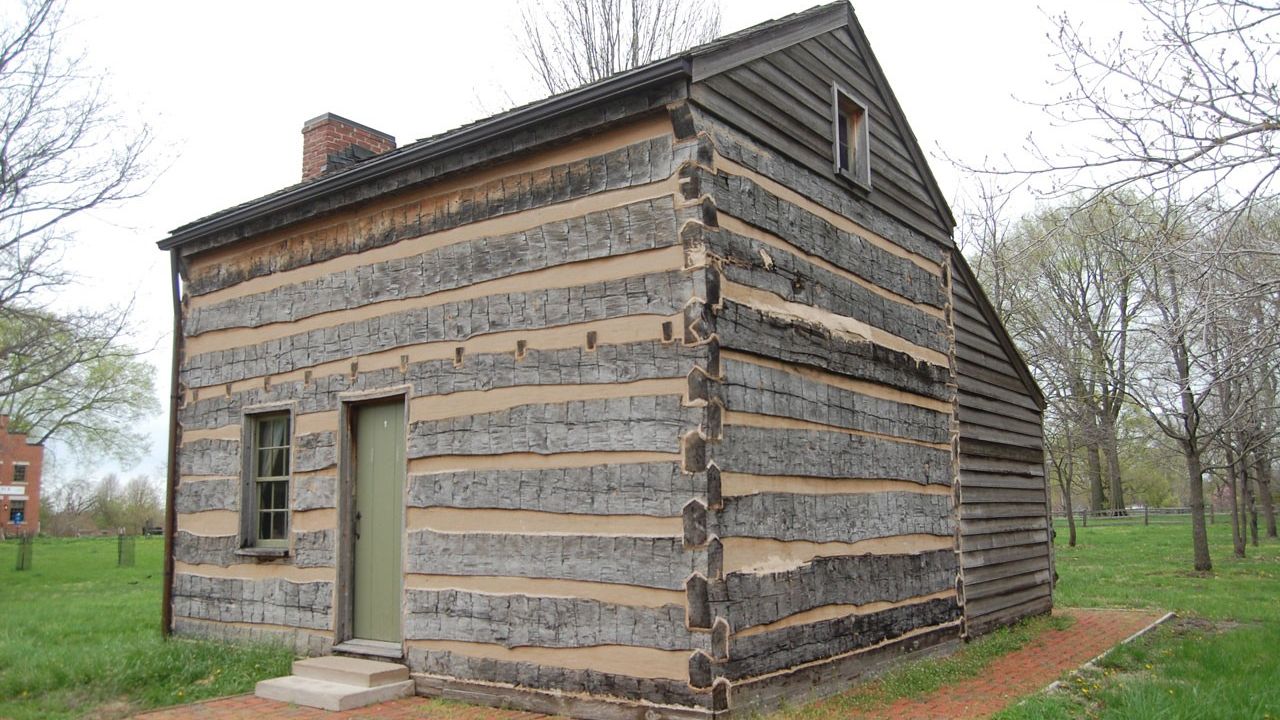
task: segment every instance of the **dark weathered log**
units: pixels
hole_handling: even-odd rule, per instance
[[[947,485],[951,483],[949,453],[937,449],[833,431],[779,429],[732,425],[725,428],[724,441],[715,447],[712,456],[722,471],[754,474],[846,478],[894,479],[918,483]]]
[[[807,253],[821,258],[869,282],[910,300],[941,308],[947,303],[940,275],[926,271],[914,262],[891,253],[863,238],[840,229],[820,217],[776,196],[746,177],[704,171],[700,187],[714,199],[719,210],[774,235]],[[708,238],[712,247],[737,260],[745,260],[758,244],[730,233]],[[790,268],[779,268],[801,277],[814,277],[814,266],[781,258]],[[779,254],[777,250],[765,247],[770,255]],[[823,271],[817,275],[838,278]],[[849,282],[839,278],[841,284]]]
[[[248,625],[235,625],[219,622],[175,617],[173,632],[175,636],[226,643],[237,643],[255,645],[274,645],[289,648],[296,654],[302,656],[317,656],[330,654],[333,642],[327,635],[313,632],[301,628],[289,629]]]
[[[836,604],[862,605],[873,602],[897,602],[954,588],[958,569],[955,552],[950,549],[917,554],[863,555],[816,558],[803,566],[787,571],[757,574],[749,573],[729,573],[724,580],[710,584],[710,596],[713,613],[728,619],[735,630],[774,622],[803,611]]]
[[[189,295],[201,295],[251,279],[382,246],[479,221],[628,186],[644,184],[669,177],[674,172],[675,162],[670,135],[611,150],[607,154],[493,180],[421,202],[411,201],[399,209],[385,211],[372,222],[338,226],[326,233],[322,231],[300,241],[271,246],[241,262],[212,264],[199,273],[189,273],[184,288]],[[345,204],[343,197],[381,198],[393,187],[385,180],[373,186],[359,187],[315,203],[321,206],[292,211],[294,221]],[[420,182],[433,176],[430,162],[405,171],[418,178],[405,184]],[[288,219],[291,213],[277,213],[258,224],[274,226]],[[236,234],[242,237],[256,232],[248,226]],[[205,241],[208,245],[223,240],[215,236]],[[452,164],[459,166],[456,155]]]
[[[409,506],[422,507],[494,508],[602,515],[620,514],[671,517],[679,515],[685,503],[706,493],[706,475],[681,472],[678,462],[545,469],[458,471],[409,476]]]
[[[680,395],[628,397],[549,404],[523,405],[498,411],[436,421],[421,421],[410,424],[407,456],[413,458],[441,455],[474,455],[530,452],[543,454],[605,450],[616,451],[676,451],[682,433],[697,426],[701,409],[682,407]]]
[[[223,622],[257,623],[316,629],[329,629],[331,625],[333,582],[319,581],[297,583],[277,578],[254,580],[206,577],[180,573],[175,575],[174,594],[174,611],[177,616]]]
[[[620,645],[673,650],[694,649],[708,644],[709,635],[689,632],[685,625],[685,608],[679,605],[669,605],[658,608],[630,606],[577,598],[541,597],[514,594],[499,595],[451,590],[427,590],[409,589],[406,594],[405,638],[411,640],[452,640],[498,644],[508,647],[532,646],[557,648]]]
[[[475,680],[519,687],[645,701],[667,705],[711,707],[711,692],[692,689],[687,682],[657,678],[640,678],[591,670],[571,669],[531,663],[475,658],[447,651],[426,650],[410,647],[407,660],[409,667],[416,673]]]
[[[457,367],[451,358],[408,363],[403,370],[395,367],[358,372],[354,379],[349,372],[313,377],[310,381],[274,382],[267,388],[255,387],[227,395],[221,393],[185,404],[179,413],[183,429],[212,429],[240,423],[244,407],[293,402],[297,415],[337,410],[341,394],[407,384],[413,385],[412,397],[431,397],[463,392],[530,385],[590,384],[618,383],[661,378],[684,378],[693,366],[709,364],[711,349],[706,346],[689,347],[678,343],[644,341],[622,344],[601,344],[592,352],[584,348],[542,349],[528,348],[517,358],[515,344],[510,352],[467,355],[464,364]]]
[[[869,647],[917,629],[948,623],[960,619],[961,610],[954,597],[892,608],[874,613],[830,619],[731,639],[729,661],[722,666],[723,676],[735,680],[757,676]]]
[[[295,334],[253,345],[206,352],[187,359],[182,371],[183,383],[189,387],[202,387],[286,372],[318,364],[414,344],[445,341],[463,341],[475,336],[506,331],[554,327],[639,314],[671,315],[679,312],[694,290],[689,274],[677,271],[642,275],[566,288],[552,288],[516,293],[503,293],[392,313]]]
[[[671,196],[666,196],[542,225],[524,231],[451,244],[406,258],[399,258],[343,270],[316,279],[300,282],[190,310],[183,326],[189,336],[232,327],[256,327],[278,322],[292,322],[323,313],[349,309],[378,302],[417,297],[557,265],[676,245],[676,215]]]
[[[706,571],[708,549],[684,549],[681,538],[583,535],[530,535],[499,533],[439,533],[425,530],[409,533],[408,572],[426,574],[534,577],[593,581],[677,590],[683,590],[686,578],[693,572]]]
[[[950,441],[950,418],[948,414],[913,405],[861,394],[782,370],[737,360],[726,360],[722,394],[727,410],[785,417],[855,430],[936,443],[945,443]]]
[[[949,343],[944,320],[905,303],[890,299],[848,279],[803,260],[783,249],[721,229],[707,233],[706,243],[709,251],[723,260],[723,273],[726,280],[768,291],[789,301],[805,304],[858,320],[922,347],[946,353]],[[942,279],[931,276],[940,285]]]
[[[824,327],[791,318],[776,317],[727,299],[715,317],[715,327],[722,349],[738,350],[791,363],[802,364],[941,400],[950,399],[947,385],[949,370],[945,367],[917,361],[909,355],[866,341],[853,341],[834,335]]]
[[[189,480],[180,483],[177,489],[176,502],[176,511],[181,514],[215,510],[238,510],[240,503],[240,483],[238,478],[215,478],[206,480]]]

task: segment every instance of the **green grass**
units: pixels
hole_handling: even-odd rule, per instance
[[[115,539],[40,539],[35,546],[32,570],[15,572],[16,542],[0,543],[0,686],[0,718],[19,720],[122,717],[144,709],[249,691],[257,680],[287,673],[292,653],[277,647],[232,647],[214,643],[179,640],[164,642],[159,635],[163,544],[160,538],[137,538],[135,568],[117,568]]]
[[[1209,530],[1215,570],[1207,574],[1191,573],[1190,525],[1112,526],[1081,528],[1077,548],[1065,547],[1065,528],[1059,532],[1057,603],[1061,606],[1154,608],[1176,611],[1180,618],[1135,642],[1111,652],[1096,670],[1070,676],[1065,691],[1038,695],[995,716],[1000,720],[1087,718],[1151,720],[1280,718],[1280,543],[1272,540],[1248,549],[1248,559],[1232,558],[1229,526],[1221,520]]]

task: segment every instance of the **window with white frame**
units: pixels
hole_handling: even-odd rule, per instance
[[[247,539],[246,545],[261,547],[287,547],[289,526],[289,493],[291,453],[291,415],[287,412],[281,412],[249,416],[252,447],[247,463],[246,495],[245,500]]]

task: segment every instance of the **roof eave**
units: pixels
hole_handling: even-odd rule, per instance
[[[690,57],[682,55],[641,67],[513,111],[497,115],[433,141],[426,141],[397,152],[373,158],[350,169],[279,194],[265,197],[259,202],[253,202],[177,228],[157,244],[161,250],[172,250],[188,242],[325,195],[373,180],[406,167],[442,156],[601,102],[669,81],[692,76]]]

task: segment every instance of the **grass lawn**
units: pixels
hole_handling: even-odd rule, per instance
[[[1077,548],[1066,547],[1066,528],[1059,528],[1057,603],[1062,606],[1156,608],[1178,612],[1180,619],[1107,656],[1100,671],[1081,674],[1067,680],[1068,691],[1039,695],[996,716],[1000,720],[1020,720],[1064,718],[1186,719],[1249,719],[1280,718],[1280,542],[1264,540],[1260,548],[1249,547],[1247,560],[1232,558],[1229,525],[1222,517],[1209,528],[1214,570],[1205,576],[1193,572],[1189,524],[1140,526],[1095,526],[1080,528]]]
[[[0,684],[0,718],[16,720],[123,717],[144,709],[248,691],[257,680],[287,673],[291,654],[279,648],[230,648],[218,644],[189,641],[162,642],[159,634],[163,544],[159,537],[137,538],[135,567],[116,568],[116,539],[39,539],[34,547],[33,569],[15,572],[16,542],[0,542]]]
[[[1228,525],[1222,521],[1210,528],[1216,570],[1207,576],[1192,573],[1188,525],[1092,526],[1080,529],[1078,548],[1058,544],[1059,606],[1153,608],[1177,611],[1181,619],[1106,657],[1101,670],[1068,678],[1068,690],[1035,696],[997,716],[1000,720],[1072,718],[1280,718],[1280,542],[1266,541],[1245,560],[1231,559]],[[288,672],[289,651],[271,647],[239,648],[192,641],[162,642],[158,633],[162,544],[160,538],[138,538],[136,567],[116,568],[114,539],[42,540],[36,545],[33,570],[14,572],[16,542],[0,543],[0,704],[0,719],[118,718],[145,709],[248,691],[257,680]],[[912,663],[836,698],[779,713],[778,718],[801,720],[845,717],[886,705],[899,697],[916,697],[979,673],[997,657],[1023,646],[1047,627],[1060,627],[1068,620],[1044,618],[988,635],[948,658]]]

